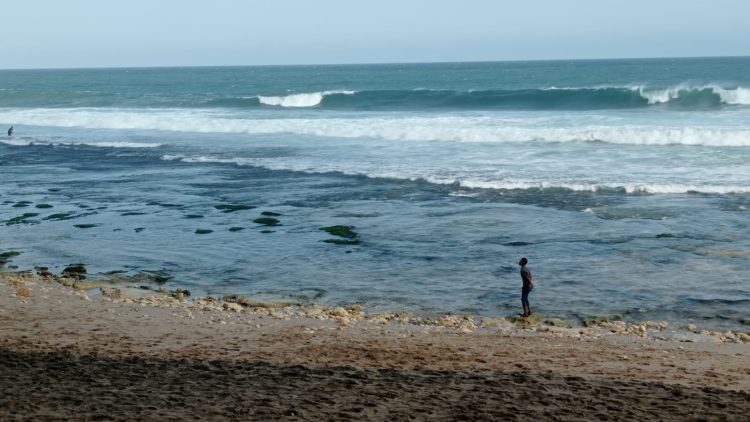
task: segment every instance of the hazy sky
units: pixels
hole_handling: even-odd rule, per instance
[[[750,0],[529,0],[508,1],[494,0],[155,0],[0,0],[0,68],[290,64],[397,62],[635,57],[750,55]]]

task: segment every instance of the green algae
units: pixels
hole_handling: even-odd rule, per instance
[[[35,217],[39,215],[38,213],[24,213],[24,214],[14,217],[6,221],[6,225],[25,224],[31,224],[35,222],[29,221],[27,220],[30,218]]]

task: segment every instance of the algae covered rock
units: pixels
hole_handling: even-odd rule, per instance
[[[228,231],[232,232],[236,232],[241,231],[245,229],[244,227],[233,226],[228,229]]]
[[[264,211],[260,213],[262,214],[260,215],[272,217],[281,216],[281,214],[279,213],[274,212],[270,211]]]
[[[527,317],[515,316],[510,316],[505,318],[510,322],[522,328],[529,328],[540,325],[542,323],[542,319],[536,315],[532,315]]]
[[[213,232],[213,230],[207,229],[196,229],[195,232],[195,234],[208,234]]]
[[[77,263],[79,264],[71,264],[66,267],[62,272],[63,276],[72,278],[81,279],[86,279],[85,275],[87,271],[84,264]]]
[[[255,223],[268,226],[272,226],[279,225],[280,221],[277,219],[269,217],[260,217],[262,218],[257,218],[252,221],[255,222]]]
[[[73,226],[77,228],[86,229],[96,227],[99,225],[97,224],[92,224],[86,223],[88,224],[76,224]]]
[[[322,227],[319,229],[328,233],[332,235],[350,239],[358,238],[358,234],[352,229],[356,228],[354,226],[334,225],[335,226]]]
[[[334,225],[336,226],[332,226],[322,227],[318,229],[328,233],[334,236],[342,237],[344,239],[333,238],[335,239],[326,239],[322,242],[340,245],[357,245],[361,242],[358,238],[358,233],[354,231],[354,226]]]

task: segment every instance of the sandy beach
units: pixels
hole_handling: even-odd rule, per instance
[[[750,415],[750,347],[745,333],[693,333],[683,336],[655,323],[624,327],[607,324],[567,328],[551,321],[526,323],[503,318],[478,320],[458,315],[419,320],[396,314],[370,315],[362,307],[332,308],[241,303],[111,288],[80,290],[63,285],[60,278],[2,272],[0,288],[0,420],[578,420],[746,420]]]

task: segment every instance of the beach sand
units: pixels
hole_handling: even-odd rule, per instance
[[[0,420],[641,420],[750,420],[750,345],[735,337],[734,342],[716,342],[716,336],[705,336],[705,341],[660,340],[660,331],[616,334],[601,328],[518,327],[504,320],[465,325],[462,318],[444,319],[442,324],[412,324],[382,317],[362,318],[360,308],[305,308],[271,309],[203,300],[180,300],[163,295],[147,299],[109,290],[106,295],[91,295],[37,275],[4,273],[0,275]]]

